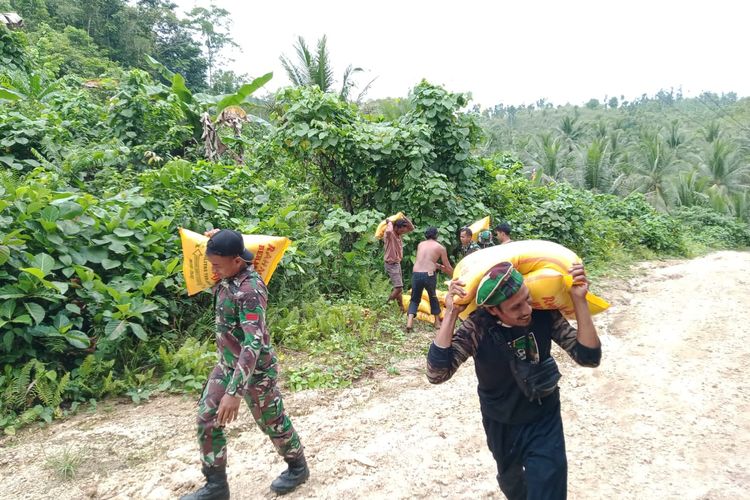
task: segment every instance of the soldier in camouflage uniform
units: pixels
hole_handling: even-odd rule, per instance
[[[495,245],[492,240],[492,234],[490,230],[484,230],[479,233],[477,240],[477,243],[480,248],[481,249],[487,248]]]
[[[300,439],[285,412],[281,395],[277,386],[278,366],[266,324],[267,287],[251,263],[254,256],[245,249],[241,234],[228,230],[213,231],[207,246],[206,255],[214,271],[222,279],[213,289],[217,331],[216,336],[219,362],[210,375],[200,399],[197,423],[203,471],[207,481],[205,486],[193,494],[183,497],[183,500],[209,500],[230,498],[226,474],[227,453],[224,426],[237,418],[241,399],[245,400],[257,424],[271,439],[278,452],[288,464],[288,468],[271,484],[271,490],[278,494],[288,493],[307,480],[309,473]]]
[[[466,226],[461,228],[459,232],[460,244],[457,250],[457,256],[458,260],[462,259],[468,255],[480,249],[479,245],[473,241],[473,231],[468,227]]]

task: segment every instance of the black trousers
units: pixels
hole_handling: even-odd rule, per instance
[[[440,305],[436,293],[437,276],[435,272],[429,274],[426,272],[412,272],[412,285],[411,296],[408,313],[414,315],[417,313],[419,304],[421,302],[423,290],[427,290],[432,314],[436,315],[440,314]]]
[[[483,423],[487,438],[488,446],[496,462],[498,471],[497,478],[500,488],[509,500],[565,500],[567,495],[567,463],[561,415],[558,405],[557,410],[531,423],[516,425],[505,424],[483,416]]]

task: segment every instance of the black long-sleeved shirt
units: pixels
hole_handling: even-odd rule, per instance
[[[469,356],[474,356],[481,410],[484,416],[509,424],[521,424],[531,422],[559,407],[559,389],[541,400],[541,404],[536,401],[529,401],[518,386],[511,372],[507,349],[496,343],[504,340],[516,356],[531,362],[539,362],[550,357],[551,342],[554,341],[567,352],[577,364],[592,367],[598,366],[601,358],[601,348],[589,348],[577,342],[577,332],[559,312],[554,310],[533,310],[531,324],[526,327],[511,327],[504,325],[482,308],[470,315],[454,333],[451,346],[443,349],[433,343],[430,347],[427,358],[427,376],[430,383],[439,384],[449,379]]]

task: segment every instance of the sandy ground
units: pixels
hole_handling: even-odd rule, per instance
[[[596,317],[605,352],[599,369],[578,368],[558,348],[556,355],[561,364],[563,412],[569,461],[569,494],[570,498],[699,499],[749,498],[750,485],[750,394],[744,362],[750,355],[746,334],[750,331],[750,252],[719,252],[696,260],[639,264],[633,277],[601,284],[594,289],[614,303],[612,309]],[[310,390],[286,396],[286,404],[306,446],[312,478],[290,498],[503,498],[496,485],[494,463],[484,441],[471,362],[462,368],[451,381],[439,386],[429,386],[424,376],[424,357],[402,361],[399,376],[377,375],[350,389],[335,391]],[[31,429],[0,443],[1,499],[176,498],[201,484],[194,432],[195,401],[179,397],[161,397],[141,406],[119,405],[42,428]],[[245,412],[230,430],[229,478],[234,499],[271,498],[267,485],[285,466]],[[60,481],[46,463],[66,451],[83,461],[74,480]]]

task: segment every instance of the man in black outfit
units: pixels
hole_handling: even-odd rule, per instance
[[[531,310],[529,291],[520,273],[508,262],[501,262],[485,274],[478,287],[476,299],[479,308],[469,316],[454,333],[458,315],[466,306],[453,304],[453,295],[465,296],[464,282],[453,280],[446,298],[445,316],[440,329],[428,352],[427,377],[431,383],[441,383],[449,379],[470,355],[474,358],[480,404],[488,446],[497,464],[497,478],[501,489],[508,499],[565,499],[567,492],[567,463],[557,382],[561,376],[550,353],[552,340],[558,344],[581,366],[597,367],[601,358],[601,346],[585,298],[588,286],[583,265],[574,265],[569,271],[573,278],[573,286],[570,291],[579,330],[575,330],[557,310]]]

